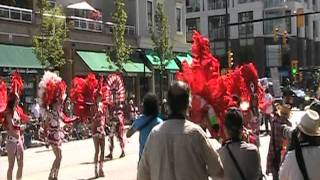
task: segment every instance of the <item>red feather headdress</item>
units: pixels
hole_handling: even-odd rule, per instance
[[[18,97],[21,96],[23,87],[23,81],[20,75],[16,70],[11,76],[11,84],[10,93],[14,94]]]
[[[74,104],[74,114],[83,118],[85,118],[89,116],[90,112],[89,110],[90,110],[89,106],[96,103],[96,99],[99,92],[98,89],[99,83],[94,74],[90,73],[84,80],[84,78],[76,77],[72,80],[72,86],[70,92],[70,96],[71,100]]]
[[[6,83],[2,80],[0,78],[0,125],[4,120],[4,116],[3,112],[6,110],[7,102],[7,88]]]

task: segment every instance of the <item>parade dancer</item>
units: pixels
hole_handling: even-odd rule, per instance
[[[111,117],[108,124],[110,129],[108,134],[110,143],[109,148],[110,152],[107,158],[111,159],[113,158],[114,140],[113,140],[115,135],[120,142],[121,152],[120,158],[125,157],[125,153],[124,149],[125,145],[124,140],[124,126],[125,118],[123,108],[123,104],[125,101],[125,90],[123,81],[121,76],[117,74],[110,74],[107,79],[107,99],[109,103],[109,113]]]
[[[213,138],[225,139],[224,126],[223,122],[225,117],[226,111],[229,107],[235,107],[239,106],[239,102],[245,102],[248,106],[248,107],[252,120],[257,123],[258,109],[262,95],[261,89],[258,85],[258,75],[257,71],[252,63],[242,65],[228,71],[228,73],[224,75],[220,74],[220,62],[211,53],[208,40],[195,31],[193,35],[192,54],[193,59],[191,66],[185,61],[183,61],[181,71],[176,74],[176,78],[187,83],[190,87],[192,95],[192,101],[190,111],[190,120],[199,125],[204,129],[208,128]],[[235,96],[239,97],[239,100],[233,100]],[[253,132],[255,132],[256,127],[252,125]]]
[[[23,162],[24,152],[23,142],[21,129],[22,123],[26,123],[30,120],[29,116],[25,115],[23,111],[19,106],[19,100],[22,93],[23,85],[23,81],[20,75],[16,71],[11,77],[11,82],[12,82],[9,94],[7,100],[7,92],[5,82],[1,81],[0,84],[0,93],[2,101],[1,103],[0,110],[1,115],[0,119],[3,119],[3,123],[8,135],[7,138],[7,142],[6,146],[8,157],[9,166],[7,173],[7,179],[12,180],[12,174],[14,166],[15,160],[17,159],[18,168],[16,178],[18,180],[22,179],[23,167]]]
[[[83,119],[91,123],[93,141],[95,150],[94,157],[94,171],[95,177],[104,177],[103,164],[104,160],[105,142],[105,125],[107,108],[106,87],[103,81],[103,77],[101,77],[99,83],[98,81],[93,73],[89,73],[85,79],[78,77],[74,78],[72,82],[72,86],[70,94],[71,95],[71,99],[75,105],[75,113]],[[98,155],[100,151],[100,156]]]
[[[109,128],[109,135],[108,133],[109,141],[109,148],[110,152],[107,156],[107,158],[112,159],[113,159],[114,142],[114,138],[115,136],[118,140],[120,144],[121,152],[120,158],[124,157],[125,155],[124,146],[125,148],[124,137],[124,119],[123,105],[119,104],[117,107],[111,108],[111,112],[112,114],[108,124]]]
[[[69,123],[73,122],[76,118],[69,119],[63,112],[63,103],[65,99],[66,95],[66,85],[64,81],[60,77],[54,73],[47,71],[44,75],[39,85],[39,94],[41,102],[40,104],[46,109],[44,116],[45,124],[44,130],[46,135],[47,141],[51,146],[54,153],[55,157],[49,176],[48,180],[57,180],[61,162],[62,158],[62,153],[61,146],[64,138],[63,125],[65,123]]]

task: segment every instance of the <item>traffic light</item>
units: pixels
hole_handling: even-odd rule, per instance
[[[287,31],[284,31],[282,36],[282,40],[283,46],[286,46],[288,42],[288,35]]]
[[[296,76],[298,73],[298,61],[296,60],[292,60],[291,63],[291,72],[292,76]]]
[[[273,34],[274,42],[277,42],[279,38],[278,35],[279,37],[278,32],[279,34],[279,28],[275,27],[274,29],[273,27]]]
[[[234,55],[232,51],[230,50],[228,50],[228,67],[231,68],[232,68],[234,64],[234,60],[233,55]]]

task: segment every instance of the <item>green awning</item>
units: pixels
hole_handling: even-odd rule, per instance
[[[83,60],[88,66],[92,71],[97,72],[113,72],[117,71],[118,68],[117,67],[110,59],[105,53],[94,52],[86,51],[77,51],[77,53]]]
[[[142,63],[138,63],[132,62],[128,61],[130,62],[125,63],[123,67],[124,67],[124,70],[128,73],[142,73],[146,72],[147,73],[151,73],[150,69],[146,66],[144,68],[144,64]]]
[[[32,47],[9,45],[0,44],[0,65],[1,67],[20,68],[40,69],[42,69],[43,68],[39,61],[37,60],[36,56],[33,52]]]
[[[150,63],[156,68],[158,67],[156,66],[160,66],[160,58],[158,56],[151,53],[147,53],[146,56]],[[165,60],[164,63],[168,65],[164,68],[167,70],[172,71],[178,71],[179,69],[179,68],[175,61],[173,60],[175,59],[170,59],[172,60]]]
[[[179,71],[179,67],[178,66],[174,60],[170,60],[166,67],[166,70],[173,71]]]
[[[189,65],[193,64],[192,63],[192,56],[189,54],[181,55],[181,54],[175,57],[181,62],[181,63],[186,60]]]

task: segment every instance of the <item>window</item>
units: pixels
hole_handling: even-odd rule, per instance
[[[225,8],[225,4],[226,0],[208,0],[208,10],[223,9]]]
[[[153,5],[152,1],[147,1],[147,19],[148,27],[152,27],[153,25]]]
[[[317,26],[316,21],[313,21],[313,39],[314,41],[317,37]]]
[[[225,37],[225,15],[221,15],[217,16],[211,16],[208,18],[208,22],[209,38],[211,40],[215,40],[224,39]]]
[[[198,12],[200,11],[200,0],[186,0],[186,9],[187,13]]]
[[[177,7],[176,10],[176,31],[178,32],[182,32],[182,11],[180,7]]]
[[[284,5],[288,0],[266,0],[264,1],[265,5],[265,8],[268,8],[278,6]]]
[[[241,38],[246,38],[251,37],[253,36],[254,28],[253,24],[251,23],[247,24],[242,24],[238,26],[239,36]],[[239,13],[238,17],[238,21],[241,22],[243,22],[253,20],[253,11],[249,11],[251,12],[245,12]]]
[[[239,0],[238,3],[240,4],[254,2],[259,0]]]
[[[193,30],[198,30],[199,32],[200,28],[200,17],[196,18],[191,18],[186,20],[187,32],[186,36],[187,38],[187,42],[191,42],[192,40],[192,34]]]
[[[286,31],[285,30],[289,33],[291,33],[291,18],[289,17],[290,18],[278,19],[265,21],[263,22],[264,28],[264,34],[272,34],[274,28],[278,28],[282,31]],[[264,17],[267,18],[272,17],[283,16],[287,14],[287,15],[291,13],[290,11],[276,10],[269,10],[264,12]]]

